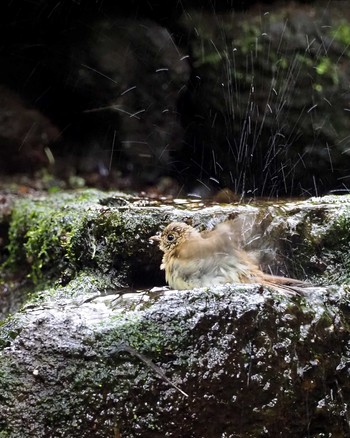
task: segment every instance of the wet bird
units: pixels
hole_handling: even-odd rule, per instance
[[[207,287],[221,285],[228,283],[258,283],[269,286],[283,292],[300,293],[299,287],[305,287],[305,283],[295,279],[271,275],[267,274],[260,270],[254,258],[244,250],[239,248],[232,224],[228,221],[218,225],[214,230],[200,232],[188,224],[177,222],[170,223],[160,235],[152,236],[150,240],[159,242],[159,247],[164,254],[162,260],[161,269],[165,270],[165,278],[170,287],[174,289],[191,289],[199,287]]]

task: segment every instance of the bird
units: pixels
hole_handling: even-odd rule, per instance
[[[298,288],[307,286],[304,282],[296,279],[264,273],[259,267],[257,262],[253,256],[238,246],[238,239],[235,235],[231,221],[226,221],[216,226],[213,230],[201,232],[184,222],[171,222],[161,233],[149,238],[153,242],[158,242],[160,250],[164,253],[161,264],[160,269],[165,271],[165,278],[170,288],[180,290],[217,286],[229,283],[259,283],[263,286],[269,286],[280,291],[295,294],[303,294]]]

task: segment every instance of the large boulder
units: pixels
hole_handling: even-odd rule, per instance
[[[3,319],[0,334],[0,425],[3,436],[101,437],[112,436],[138,437],[171,436],[215,437],[276,436],[282,432],[285,437],[314,436],[322,434],[348,435],[346,394],[349,390],[349,242],[350,198],[346,196],[318,198],[298,202],[218,205],[203,205],[197,200],[175,200],[172,204],[115,193],[84,191],[16,200],[11,215],[3,214],[3,221],[10,221],[7,249],[2,248],[2,256],[7,258],[1,272],[4,295],[9,301],[17,283],[6,284],[10,268],[13,275],[28,275],[32,280],[31,295],[23,295],[21,311],[11,307],[13,315]],[[165,289],[163,273],[159,270],[161,254],[148,240],[159,228],[173,220],[185,220],[200,228],[211,228],[219,222],[233,218],[240,223],[248,241],[245,249],[260,253],[263,268],[282,274],[293,274],[314,284],[304,289],[303,295],[292,295],[258,285],[231,285],[187,291],[174,291]],[[315,287],[316,283],[324,283],[327,287]]]

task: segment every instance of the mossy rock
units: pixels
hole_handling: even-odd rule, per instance
[[[117,435],[130,437],[179,436],[276,436],[281,432],[287,437],[327,434],[342,436],[349,434],[344,394],[348,394],[349,345],[349,244],[350,196],[333,196],[293,202],[267,201],[221,205],[190,200],[175,200],[171,203],[133,197],[124,194],[86,191],[50,195],[39,198],[19,200],[13,208],[9,234],[9,257],[2,271],[26,272],[36,284],[21,310],[3,320],[0,330],[0,428],[3,436],[101,437]],[[264,268],[283,274],[295,273],[301,279],[327,284],[327,288],[305,288],[305,296],[289,296],[254,285],[235,285],[186,291],[149,290],[153,285],[164,286],[164,276],[159,269],[161,252],[147,240],[163,226],[174,220],[186,220],[201,229],[214,227],[217,223],[234,218],[247,218],[247,250],[260,252]]]
[[[343,412],[347,410],[344,394],[349,392],[348,374],[350,359],[348,346],[349,334],[349,292],[339,288],[327,291],[313,289],[309,298],[288,297],[254,286],[221,287],[215,290],[175,291],[118,296],[112,295],[84,301],[70,300],[53,302],[24,309],[2,327],[2,351],[0,359],[0,387],[3,395],[0,399],[0,425],[5,436],[102,437],[118,435],[129,437],[184,436],[276,436],[282,432],[285,437],[308,436],[324,433],[345,436],[349,433],[349,427]],[[284,420],[288,411],[288,423]]]

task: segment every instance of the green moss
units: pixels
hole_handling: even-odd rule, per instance
[[[81,226],[75,233],[71,240],[71,244],[67,252],[71,259],[76,260],[79,264],[85,268],[98,270],[104,273],[113,272],[117,269],[119,277],[127,281],[127,269],[130,263],[130,257],[135,254],[135,246],[139,223],[139,219],[136,215],[132,218],[122,216],[119,210],[106,209],[95,213],[92,217],[87,216],[82,221]]]
[[[149,260],[149,249],[148,242],[149,236],[158,230],[159,214],[141,207],[134,208],[120,193],[115,199],[122,201],[115,206],[104,205],[102,200],[107,197],[105,193],[87,190],[82,192],[53,194],[40,198],[20,199],[14,206],[10,223],[8,251],[9,256],[2,266],[3,273],[10,273],[22,277],[27,275],[34,285],[29,281],[31,296],[29,297],[31,302],[44,299],[43,295],[59,297],[72,297],[85,293],[101,293],[127,285],[143,281],[142,269],[147,270],[148,264],[145,269],[145,260]],[[159,270],[159,261],[156,266]]]
[[[123,315],[117,315],[108,320],[108,332],[103,334],[101,338],[102,343],[108,348],[112,345],[117,346],[124,343],[130,346],[139,352],[143,352],[152,356],[153,360],[165,354],[169,354],[180,344],[189,342],[188,337],[188,333],[184,331],[180,321],[173,321],[173,324],[169,324],[165,327],[151,320],[144,318],[140,312],[136,311],[135,313],[129,312],[127,318]],[[104,329],[101,323],[99,330]]]
[[[10,345],[15,338],[20,334],[21,330],[19,327],[19,318],[15,316],[10,316],[5,320],[0,322],[0,351],[4,348]]]
[[[350,26],[348,22],[347,21],[343,21],[339,26],[334,29],[331,30],[331,35],[335,40],[343,43],[344,45],[349,46],[350,44]]]
[[[56,283],[51,287],[44,289],[39,289],[29,298],[30,304],[28,305],[37,305],[53,301],[70,299],[77,300],[79,303],[82,297],[89,300],[89,296],[94,297],[101,295],[108,294],[108,292],[115,289],[116,287],[111,277],[104,275],[97,271],[84,270],[77,273],[77,274],[67,285],[63,286]]]
[[[3,267],[17,271],[25,269],[32,280],[37,284],[43,277],[43,273],[49,277],[56,277],[68,267],[75,264],[71,251],[72,239],[82,225],[83,218],[89,215],[89,209],[98,199],[98,192],[92,191],[84,191],[83,193],[71,194],[53,194],[42,199],[20,199],[14,206],[11,218],[8,249],[9,255]]]
[[[339,247],[339,245],[345,245],[346,247],[350,247],[350,211],[346,211],[342,213],[344,214],[339,215],[332,225],[325,239],[324,244],[331,248],[334,247]]]
[[[338,85],[339,83],[339,79],[338,68],[336,64],[328,57],[320,57],[316,66],[315,67],[317,74],[323,76],[327,77],[331,79],[334,85]]]

